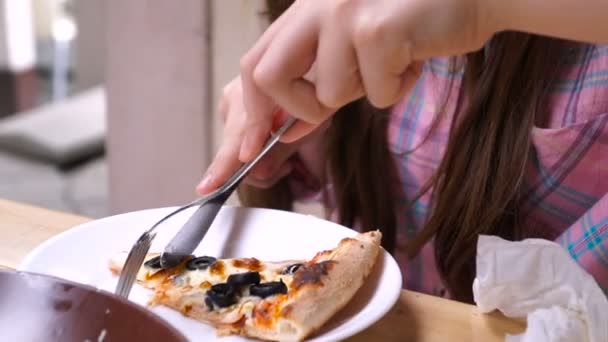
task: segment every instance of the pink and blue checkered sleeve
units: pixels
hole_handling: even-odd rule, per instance
[[[583,268],[594,277],[597,282],[606,294],[608,294],[608,194],[605,194],[597,203],[564,232],[556,241],[567,249],[570,254],[579,264]]]

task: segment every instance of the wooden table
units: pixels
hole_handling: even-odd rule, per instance
[[[505,333],[514,334],[521,333],[525,328],[525,323],[507,318],[497,313],[486,315],[478,313],[476,307],[435,297],[408,291],[403,291],[397,304],[385,317],[368,329],[348,341],[356,342],[379,341],[477,341],[487,342],[504,340]],[[37,245],[49,238],[66,230],[91,220],[87,218],[58,212],[0,199],[0,267],[15,268],[24,256]]]

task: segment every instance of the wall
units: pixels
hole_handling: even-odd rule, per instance
[[[191,200],[195,195],[194,188],[209,160],[212,147],[210,101],[211,87],[209,39],[209,1],[191,0],[170,1],[160,0],[107,0],[106,5],[108,51],[107,55],[108,137],[107,145],[109,166],[110,202],[112,213],[153,207],[177,205]]]
[[[213,114],[217,113],[216,108],[224,86],[238,74],[240,58],[262,33],[266,22],[260,13],[264,10],[264,0],[244,0],[232,1],[213,0],[212,5],[212,50],[213,62],[212,75],[213,79],[212,86],[212,102]],[[221,141],[222,125],[218,119],[218,115],[214,115],[214,151]]]
[[[106,47],[106,0],[76,0],[74,3],[76,24],[78,29],[78,33],[75,46],[76,51],[75,56],[75,63],[74,67],[75,75],[73,90],[77,92],[83,90],[102,84],[105,80],[105,66],[107,50]]]
[[[240,57],[262,32],[264,24],[259,14],[263,6],[263,0],[214,1],[183,0],[178,3],[161,0],[133,0],[127,1],[111,0],[106,3],[107,80],[106,84],[108,100],[108,156],[110,171],[110,207],[114,213],[145,208],[175,205],[191,200],[195,196],[194,187],[208,165],[221,139],[221,126],[216,113],[217,101],[225,84],[237,74]]]

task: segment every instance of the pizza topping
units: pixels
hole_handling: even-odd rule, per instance
[[[208,297],[205,297],[204,301],[210,311],[214,309],[214,303],[210,296],[206,296]]]
[[[236,328],[245,326],[244,315],[238,310],[234,310],[229,312],[223,316],[220,322],[224,324],[230,324],[232,328]]]
[[[211,311],[216,306],[220,308],[225,308],[237,303],[241,296],[247,296],[246,290],[247,288],[250,296],[265,298],[275,295],[282,294],[287,294],[288,290],[283,280],[274,282],[260,283],[259,273],[255,272],[247,272],[231,275],[226,283],[221,283],[213,285],[206,293],[205,303]]]
[[[304,266],[303,264],[299,263],[295,264],[293,264],[285,268],[285,269],[283,272],[283,274],[287,275],[291,275],[295,273],[300,267]]]
[[[189,270],[204,270],[213,265],[216,263],[217,259],[213,257],[209,256],[203,256],[201,257],[193,258],[186,263],[186,268]]]
[[[287,294],[287,286],[283,283],[282,279],[278,282],[274,281],[275,282],[262,283],[257,285],[253,285],[249,288],[251,296],[257,296],[263,298],[278,294]]]
[[[226,283],[221,283],[212,286],[206,293],[207,297],[211,300],[205,299],[205,303],[209,306],[210,302],[220,307],[227,307],[237,303],[236,288]]]
[[[247,269],[251,271],[260,271],[264,268],[262,264],[258,259],[254,258],[243,258],[239,259],[234,259],[231,264],[235,267],[239,268],[243,268]]]
[[[187,283],[188,279],[185,274],[181,274],[169,277],[172,281],[175,286],[183,286],[187,285]]]
[[[210,273],[213,275],[224,276],[224,272],[225,268],[224,263],[223,261],[218,261],[214,263],[213,263],[210,268]]]
[[[256,325],[261,326],[269,327],[273,325],[280,314],[282,305],[287,297],[283,295],[279,295],[276,299],[271,301],[265,300],[260,302],[254,309],[252,313]]]
[[[304,265],[299,271],[294,274],[294,278],[292,284],[293,288],[297,289],[307,284],[318,285],[322,285],[322,277],[328,274],[328,272],[336,261],[328,260],[317,263],[309,265]]]
[[[148,260],[144,263],[145,266],[152,269],[160,269],[161,267],[160,256],[156,256]]]
[[[240,273],[230,275],[227,280],[227,284],[235,287],[239,287],[251,285],[260,283],[260,274],[257,272],[246,272]]]
[[[256,325],[261,326],[269,326],[273,323],[274,319],[274,307],[272,302],[263,301],[255,308],[253,312],[253,316],[255,320]]]
[[[241,310],[240,311],[245,314],[249,317],[251,317],[252,312],[257,304],[261,301],[261,299],[256,297],[249,297],[244,301],[241,306]]]

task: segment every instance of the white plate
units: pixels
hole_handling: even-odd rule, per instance
[[[353,236],[356,232],[334,223],[309,216],[274,210],[233,207],[223,207],[208,233],[195,252],[198,255],[210,255],[218,257],[255,257],[262,260],[270,260],[312,258],[317,251],[332,248],[344,237]],[[108,271],[107,260],[113,253],[128,251],[141,233],[174,208],[163,208],[135,212],[114,216],[87,223],[58,235],[45,242],[32,251],[19,266],[20,270],[57,276],[113,292],[117,279]],[[368,280],[352,301],[314,336],[310,341],[337,341],[353,335],[368,327],[385,315],[398,299],[402,283],[400,270],[394,259],[385,250],[379,257],[377,263]],[[233,336],[219,338],[211,327],[195,321],[165,307],[153,307],[153,311],[178,328],[189,340],[198,341],[219,340],[229,342],[247,340]],[[150,252],[159,252],[192,213],[193,208],[170,219],[160,230],[151,248]],[[130,300],[145,305],[149,291],[137,285],[132,289]]]

